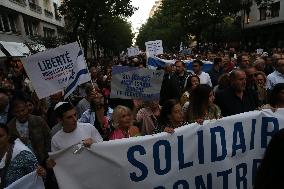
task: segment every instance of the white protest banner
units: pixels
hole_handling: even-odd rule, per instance
[[[159,71],[136,67],[118,66],[114,66],[112,69],[111,93],[111,98],[132,99],[137,99],[152,100],[159,99],[161,86],[163,78],[164,73],[163,69]]]
[[[263,53],[264,49],[257,49],[257,54],[261,55]]]
[[[93,144],[90,150],[85,149],[80,154],[73,154],[73,147],[66,150],[50,154],[52,159],[55,159],[56,165],[54,169],[57,180],[61,189],[90,189],[94,187],[101,189],[155,189],[200,188],[221,189],[252,188],[252,181],[263,156],[263,154],[273,134],[284,127],[284,109],[278,109],[275,114],[269,110],[249,112],[217,120],[205,121],[204,125],[192,124],[181,127],[175,130],[174,134],[162,133],[158,134],[111,141]]]
[[[38,176],[36,172],[35,171],[21,178],[13,183],[4,189],[45,189],[45,187],[42,178]]]
[[[138,55],[139,55],[139,48],[135,47],[129,47],[131,48],[127,48],[128,53],[128,57],[132,57]]]
[[[64,99],[65,99],[75,90],[78,85],[85,83],[91,80],[91,77],[87,67],[87,65],[85,61],[83,50],[81,49],[78,54],[77,60],[73,66],[72,73],[70,77],[69,78],[68,84],[64,91]]]
[[[155,41],[149,41],[145,43],[146,49],[146,51],[150,57],[151,56],[161,54],[163,54],[163,49],[162,40],[157,40]]]
[[[42,52],[36,54],[23,59],[21,59],[26,72],[30,79],[35,90],[37,94],[40,99],[51,95],[64,89],[69,83],[69,79],[72,73],[73,67],[77,60],[79,51],[81,50],[78,43],[74,41],[74,43],[69,44],[52,49]]]

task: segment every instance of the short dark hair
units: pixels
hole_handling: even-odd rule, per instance
[[[54,110],[56,118],[63,118],[63,114],[68,111],[73,109],[74,107],[71,103],[67,102],[61,102],[59,103],[63,103],[54,109]]]
[[[85,87],[85,91],[86,95],[90,95],[94,88],[92,85],[93,84],[87,84],[86,89]]]
[[[222,58],[221,58],[217,57],[219,58],[214,58],[213,64],[216,65],[217,65],[222,62]]]
[[[200,64],[198,65],[203,66],[203,62],[201,60],[197,59],[193,61],[192,64]]]
[[[246,73],[242,70],[240,69],[234,69],[234,71],[233,69],[229,75],[230,80],[236,79],[237,75],[237,72],[242,72]]]
[[[18,98],[13,98],[11,101],[10,108],[13,112],[15,108],[20,104],[26,104],[27,103],[27,99],[26,98],[22,98],[16,97]]]
[[[187,66],[184,64],[186,63],[180,60],[178,60],[175,62],[175,66],[178,62],[181,62],[184,67]]]
[[[270,94],[269,103],[270,105],[274,107],[279,103],[279,99],[278,96],[280,92],[284,89],[284,83],[279,83],[275,85],[272,90]]]

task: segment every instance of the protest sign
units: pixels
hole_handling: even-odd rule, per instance
[[[85,83],[91,80],[91,77],[87,67],[87,65],[85,61],[83,50],[81,49],[78,54],[77,60],[73,66],[72,73],[70,77],[69,78],[68,84],[64,91],[64,99],[65,99],[75,90],[78,85]]]
[[[74,41],[74,43],[69,44],[53,49],[35,54],[26,58],[22,59],[23,65],[28,75],[37,94],[40,99],[51,95],[62,90],[67,87],[70,83],[70,77],[74,76],[73,66],[78,63],[79,64],[78,60],[80,60],[79,55],[81,50],[78,43]]]
[[[128,53],[128,57],[132,57],[138,55],[139,55],[139,48],[131,47],[129,48],[127,48]]]
[[[252,188],[252,183],[264,152],[273,134],[284,127],[284,109],[279,109],[275,114],[269,110],[249,112],[224,118],[217,120],[205,121],[203,125],[199,125],[195,123],[178,128],[173,134],[163,133],[158,134],[111,141],[93,144],[90,149],[84,149],[80,154],[72,154],[75,148],[71,147],[65,150],[51,154],[50,155],[56,162],[54,169],[57,180],[61,189],[86,189],[95,187],[102,189],[134,189],[150,189],[205,188],[216,189],[225,188],[229,189],[244,188]]]
[[[145,43],[146,49],[146,51],[150,57],[151,56],[161,54],[163,54],[163,49],[162,40],[157,40],[155,41],[149,41]]]
[[[33,172],[21,178],[13,183],[9,186],[4,189],[44,189],[45,187],[42,178],[37,175],[36,171]]]
[[[160,71],[153,70],[142,68],[122,66],[114,66],[112,70],[111,93],[111,98],[132,99],[137,99],[152,100],[159,99],[161,86],[163,78],[164,71],[160,70]]]

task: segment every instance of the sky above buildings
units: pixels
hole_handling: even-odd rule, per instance
[[[152,7],[155,3],[156,0],[132,0],[132,5],[138,8],[138,9],[130,19],[129,17],[129,21],[132,23],[132,27],[134,32],[138,32],[139,29],[143,23],[145,23],[149,16],[150,11]]]

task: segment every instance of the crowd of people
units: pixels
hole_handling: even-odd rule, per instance
[[[81,85],[66,102],[62,99],[64,93],[60,92],[44,99],[38,99],[31,82],[22,69],[15,67],[11,73],[0,72],[1,89],[0,94],[0,169],[1,183],[0,188],[4,188],[28,173],[35,171],[44,178],[46,188],[57,188],[56,179],[52,169],[57,163],[48,156],[48,152],[54,152],[80,143],[86,147],[99,142],[146,135],[151,135],[162,132],[173,133],[176,128],[196,122],[201,125],[206,120],[216,119],[255,110],[269,108],[275,111],[279,108],[284,108],[284,55],[281,49],[275,49],[271,54],[265,53],[261,54],[230,51],[199,53],[197,52],[187,56],[176,55],[176,60],[174,64],[167,64],[162,68],[165,72],[160,93],[160,98],[155,101],[144,101],[140,99],[116,99],[110,98],[111,84],[111,69],[114,64],[127,66],[146,67],[146,60],[143,56],[114,62],[90,64],[91,82]],[[212,69],[207,73],[202,70],[203,60],[207,60],[213,63]],[[192,60],[192,70],[186,70],[185,59]],[[170,57],[167,55],[161,55],[161,58]]]

